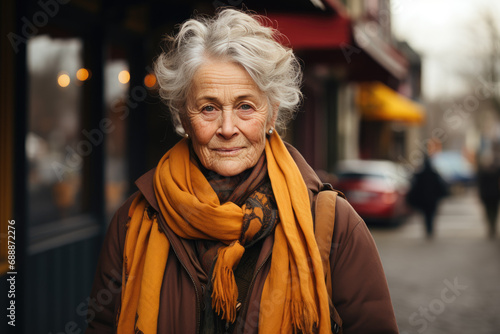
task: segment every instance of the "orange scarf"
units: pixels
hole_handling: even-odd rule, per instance
[[[267,140],[265,150],[269,176],[279,212],[280,220],[275,229],[275,238],[270,270],[262,292],[259,319],[259,333],[291,333],[297,330],[307,333],[331,333],[328,297],[320,255],[315,240],[308,191],[298,168],[279,136],[276,132]],[[219,249],[212,278],[213,289],[212,298],[212,308],[225,320],[234,322],[236,315],[236,301],[238,293],[233,272],[245,250],[240,243],[244,209],[231,202],[220,205],[218,197],[200,170],[190,161],[188,140],[182,140],[165,154],[159,163],[155,176],[155,190],[161,213],[172,230],[181,238],[217,240],[228,245]],[[142,196],[138,196],[132,204],[129,213],[130,221],[125,242],[124,259],[124,280],[122,288],[122,303],[117,333],[133,333],[137,329],[146,334],[156,333],[160,300],[160,292],[170,244],[165,235],[160,232],[156,218],[148,215],[147,210],[148,204]]]

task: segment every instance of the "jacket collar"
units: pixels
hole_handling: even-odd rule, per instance
[[[154,178],[156,170],[156,167],[146,173],[142,175],[139,179],[137,179],[135,183],[139,190],[151,206],[158,212],[160,212],[159,205],[156,198],[154,187]]]

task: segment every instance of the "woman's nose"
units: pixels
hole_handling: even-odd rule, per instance
[[[226,139],[229,139],[233,137],[238,133],[238,129],[236,125],[236,118],[235,120],[236,115],[234,114],[232,110],[224,110],[222,113],[222,122],[220,127],[218,131],[219,135],[220,135]]]

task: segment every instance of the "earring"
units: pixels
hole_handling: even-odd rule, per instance
[[[271,127],[268,131],[269,134],[271,135],[273,133],[274,129]]]
[[[185,133],[184,136],[184,138],[189,138],[189,134],[187,133]]]

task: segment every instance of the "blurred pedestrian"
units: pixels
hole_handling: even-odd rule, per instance
[[[426,155],[421,169],[413,175],[410,189],[407,196],[407,200],[410,205],[423,213],[425,222],[426,234],[428,238],[432,238],[434,229],[434,220],[440,200],[449,194],[449,190],[446,183],[432,165],[430,158]]]
[[[500,169],[493,162],[493,158],[489,163],[485,163],[485,159],[481,159],[478,167],[477,178],[479,197],[483,205],[486,215],[488,226],[489,237],[494,238],[496,234],[496,223],[498,215],[500,196]]]

